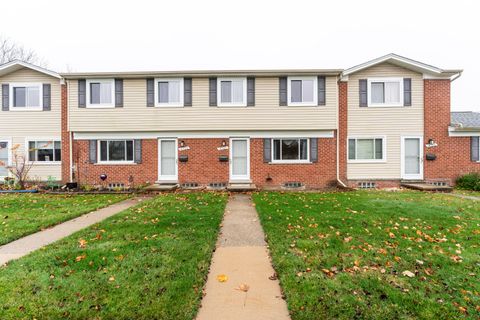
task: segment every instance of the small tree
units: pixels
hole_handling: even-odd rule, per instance
[[[13,41],[12,40],[0,35],[0,65],[15,60],[19,60],[30,63],[35,64],[42,66],[45,66],[45,62],[37,56],[37,54],[32,50],[26,48]]]
[[[24,153],[19,152],[19,146],[21,145],[17,144],[12,146],[11,153],[12,151],[12,165],[7,165],[7,168],[14,177],[19,186],[21,190],[24,190],[26,186],[26,182],[28,181],[29,173],[33,166],[34,162],[27,159],[26,153],[28,150]]]

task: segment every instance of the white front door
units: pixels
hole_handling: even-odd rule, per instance
[[[250,142],[249,138],[230,138],[230,181],[245,181],[250,179]]]
[[[0,180],[3,180],[3,178],[7,177],[9,172],[8,171],[7,167],[9,164],[10,159],[9,158],[9,151],[10,147],[9,145],[9,141],[4,140],[0,140]]]
[[[402,137],[402,179],[423,180],[423,137]]]
[[[177,182],[178,178],[178,162],[177,139],[159,139],[159,153],[158,157],[159,161],[159,166],[158,170],[159,174],[158,180],[165,182]]]

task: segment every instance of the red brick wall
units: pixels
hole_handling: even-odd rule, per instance
[[[68,126],[68,116],[67,107],[68,109],[67,100],[67,85],[63,84],[61,87],[61,138],[62,148],[61,152],[62,162],[62,170],[61,168],[62,176],[62,182],[65,183],[69,182],[70,178],[69,179],[70,171],[70,155],[69,150],[70,150]]]
[[[113,183],[123,183],[126,185],[137,185],[147,183],[153,183],[157,180],[158,164],[157,160],[158,156],[158,141],[155,139],[146,139],[142,141],[142,164],[115,165],[93,164],[89,163],[89,141],[85,140],[76,140],[74,143],[74,150],[73,154],[74,162],[76,168],[75,173],[75,180],[81,184],[97,185],[101,185],[103,181],[98,177],[102,174],[106,174],[108,177],[104,184]]]
[[[324,188],[336,184],[336,138],[318,138],[318,162],[307,164],[274,164],[264,163],[263,158],[263,139],[251,139],[250,143],[251,153],[251,181],[258,187],[280,186],[287,182],[302,182],[308,188]],[[272,181],[267,181],[267,177],[271,177]]]
[[[339,82],[339,126],[338,130],[339,142],[339,174],[341,182],[347,183],[347,147],[348,125],[348,82]]]
[[[185,146],[191,147],[189,150],[179,151],[179,156],[184,155],[188,155],[188,162],[179,162],[178,169],[180,183],[184,183],[195,182],[201,185],[208,185],[209,183],[216,182],[228,183],[229,177],[229,162],[219,162],[219,156],[224,155],[229,156],[229,150],[217,150],[217,148],[222,146],[222,141],[225,141],[228,146],[230,138],[226,137],[227,138],[215,139],[179,139],[179,147],[181,141],[185,141]]]
[[[424,160],[424,175],[426,180],[444,179],[448,180],[453,184],[458,176],[470,172],[480,172],[480,164],[471,161],[470,148],[470,137],[448,137],[448,127],[450,123],[450,80],[424,80],[424,103],[425,131],[424,135],[425,143],[428,143],[429,139],[433,139],[438,145],[437,147],[428,148],[424,148],[425,154],[432,153],[436,155],[437,159],[433,161]]]

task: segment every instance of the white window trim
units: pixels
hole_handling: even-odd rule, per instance
[[[293,77],[288,77],[287,83],[288,85],[287,90],[288,102],[288,106],[317,106],[318,104],[318,78],[313,76],[291,76]],[[291,99],[291,84],[292,80],[312,80],[314,81],[313,88],[314,92],[313,93],[313,102],[292,102]],[[303,98],[303,90],[302,92],[302,100]],[[302,87],[303,89],[303,84]]]
[[[404,105],[404,87],[403,78],[395,77],[382,77],[378,78],[368,78],[367,97],[368,95],[368,107],[403,107]],[[399,82],[399,91],[400,89],[399,95],[400,99],[399,103],[394,104],[388,103],[372,103],[371,100],[371,95],[372,91],[371,86],[373,82]]]
[[[220,107],[246,107],[247,105],[247,78],[245,77],[221,77],[217,78],[217,105]],[[243,102],[241,103],[235,103],[233,102],[229,103],[221,102],[221,82],[224,81],[239,81],[237,80],[242,80],[243,84]],[[232,97],[233,99],[233,95],[232,93]]]
[[[11,166],[12,164],[12,139],[10,138],[0,138],[0,142],[6,142],[8,146],[7,148],[8,154],[7,162],[7,166]],[[7,175],[5,176],[0,176],[0,181],[7,177],[10,177],[11,175],[10,171],[7,168]]]
[[[9,110],[12,111],[42,111],[43,109],[43,85],[44,84],[35,82],[36,83],[9,83]],[[39,88],[39,96],[40,94],[39,101],[40,105],[38,106],[26,107],[15,107],[14,104],[14,88],[19,87],[32,87],[35,86]]]
[[[272,138],[271,141],[271,163],[274,164],[302,164],[311,163],[310,144],[310,140],[311,139],[302,137],[303,138],[291,137],[284,137],[280,138]],[[297,159],[299,160],[275,160],[274,157],[274,140],[300,140],[302,139],[307,140],[307,159],[303,160]],[[280,144],[280,148],[282,146],[281,142]],[[300,145],[299,143],[299,147],[300,149]],[[281,155],[281,151],[280,149],[280,153]]]
[[[184,78],[156,78],[155,81],[154,95],[155,103],[155,107],[184,107]],[[161,82],[168,82],[171,81],[180,81],[180,101],[175,103],[162,103],[158,102],[159,92],[158,87],[158,83]]]
[[[48,141],[52,141],[53,143],[57,142],[57,141],[61,143],[62,142],[60,137],[27,137],[25,140],[25,153],[27,161],[31,163],[34,162],[36,166],[37,165],[61,165],[62,161],[63,160],[57,161],[39,161],[30,159],[29,148],[29,142]]]
[[[387,161],[387,156],[386,152],[387,148],[387,141],[386,136],[351,136],[347,137],[347,163],[386,163]],[[382,159],[350,159],[349,154],[349,140],[352,139],[356,139],[354,140],[363,139],[382,139]],[[356,148],[355,149],[357,153],[357,142],[356,144]]]
[[[86,107],[89,108],[95,109],[96,108],[115,108],[115,80],[113,79],[87,79],[86,82]],[[111,103],[97,104],[91,104],[90,93],[90,84],[93,83],[111,83],[111,89],[112,101]]]
[[[135,161],[135,140],[133,139],[103,139],[97,141],[97,164],[119,164],[123,165],[128,164],[136,164]],[[132,160],[116,161],[108,161],[110,160],[102,161],[101,158],[101,142],[103,141],[107,141],[107,149],[108,149],[108,143],[108,142],[113,141],[123,141],[126,143],[126,141],[132,141],[133,143],[133,155]],[[126,152],[126,145],[125,146],[125,159],[127,155]],[[107,151],[107,158],[109,158],[108,151],[108,150]]]

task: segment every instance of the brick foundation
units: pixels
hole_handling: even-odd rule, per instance
[[[437,147],[428,148],[424,147],[424,154],[431,153],[436,155],[436,160],[430,161],[424,160],[424,175],[426,180],[444,180],[453,184],[458,176],[471,172],[480,172],[480,163],[472,162],[470,154],[470,137],[449,137],[448,132],[448,128],[450,124],[450,80],[424,80],[424,108],[425,130],[424,134],[425,144],[428,144],[429,139],[433,139],[438,145]]]

